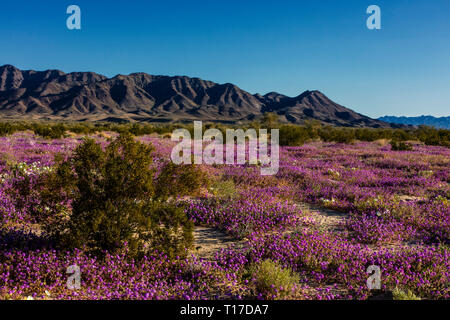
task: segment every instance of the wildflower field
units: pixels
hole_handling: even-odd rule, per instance
[[[60,139],[45,139],[29,132],[17,132],[0,138],[0,299],[307,299],[368,299],[375,294],[367,285],[369,265],[380,266],[380,294],[394,293],[395,297],[409,296],[424,299],[449,299],[450,245],[450,149],[442,146],[428,146],[417,143],[409,151],[392,151],[391,145],[374,142],[357,142],[350,144],[327,142],[310,142],[298,147],[280,147],[280,169],[275,176],[262,176],[257,165],[198,165],[205,181],[196,192],[165,197],[163,201],[173,203],[189,220],[193,240],[174,255],[159,247],[149,247],[145,254],[131,255],[132,246],[118,244],[121,250],[101,248],[101,254],[88,250],[81,244],[75,247],[64,247],[49,229],[61,221],[70,220],[74,203],[71,192],[67,192],[50,206],[45,200],[49,196],[44,183],[57,169],[58,159],[70,159],[74,149],[84,142],[82,135],[72,134]],[[167,163],[174,143],[155,134],[134,138],[139,142],[153,147],[151,165],[157,178]],[[72,265],[80,266],[80,288],[69,288],[67,268]],[[104,149],[116,135],[116,133],[90,135]],[[213,248],[200,237],[205,230],[218,237]],[[167,192],[178,186],[166,183]],[[84,227],[97,226],[94,221]]]

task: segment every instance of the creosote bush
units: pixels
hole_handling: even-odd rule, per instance
[[[285,125],[280,127],[280,135],[279,133],[280,141],[280,145],[285,146],[300,146],[302,145],[312,138],[306,127],[302,127],[293,125]]]
[[[277,115],[273,113],[266,113],[262,119],[240,125],[241,129],[255,128],[280,129],[280,144],[284,146],[299,146],[308,141],[319,139],[326,142],[351,143],[356,140],[363,141],[373,141],[383,139],[402,141],[414,140],[423,142],[427,145],[437,145],[450,147],[450,130],[424,126],[404,128],[362,128],[336,127],[320,123],[316,120],[308,120],[302,125],[280,123]],[[155,124],[139,122],[131,123],[89,122],[61,122],[39,121],[34,122],[18,121],[0,122],[0,136],[9,135],[19,131],[30,130],[43,137],[53,139],[60,138],[69,132],[80,134],[93,134],[106,131],[120,133],[128,133],[138,136],[155,133],[167,136],[177,128],[185,128],[193,134],[193,125],[180,123],[174,124]],[[224,135],[227,128],[237,129],[237,126],[215,123],[204,123],[204,130],[211,128],[219,129]]]
[[[269,259],[267,259],[251,267],[250,272],[252,279],[254,279],[257,292],[262,295],[266,299],[282,299],[288,297],[299,282],[299,276],[290,269],[285,269],[276,262]]]
[[[151,202],[148,210],[151,214],[150,243],[149,243],[150,247],[164,253],[169,257],[184,256],[185,250],[188,247],[193,243],[193,230],[194,224],[189,220],[182,207],[176,206],[170,203],[156,202]]]
[[[235,197],[237,193],[236,187],[234,181],[231,179],[223,180],[219,179],[211,183],[211,187],[209,189],[210,192],[215,196],[219,198],[224,198],[229,199]]]
[[[164,199],[171,197],[194,195],[198,195],[202,187],[208,187],[209,183],[209,177],[201,169],[199,165],[191,164],[175,164],[172,162],[168,162],[163,168],[157,179],[156,186],[156,197]]]
[[[72,157],[59,163],[54,174],[48,178],[45,197],[51,205],[60,202],[59,195],[66,195],[72,199],[72,212],[67,216],[60,216],[58,220],[51,224],[49,230],[63,247],[85,248],[89,251],[99,253],[105,250],[111,252],[120,252],[126,249],[130,256],[136,257],[151,249],[164,249],[168,255],[182,255],[192,242],[192,226],[181,209],[172,204],[153,201],[161,196],[155,193],[154,172],[151,168],[153,147],[135,141],[130,134],[122,134],[104,149],[92,139],[87,139],[75,149]],[[58,189],[64,192],[55,193]]]
[[[421,298],[417,296],[409,289],[408,289],[405,291],[402,290],[398,288],[395,288],[392,292],[394,300],[421,300]]]
[[[389,143],[391,144],[391,149],[394,151],[410,151],[412,150],[412,146],[402,141],[397,141],[393,140]]]

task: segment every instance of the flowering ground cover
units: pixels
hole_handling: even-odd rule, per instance
[[[0,298],[19,299],[30,297],[37,299],[224,299],[228,298],[273,299],[367,299],[373,294],[367,285],[367,268],[371,265],[379,266],[381,271],[381,291],[408,290],[418,297],[426,299],[449,299],[450,253],[449,245],[450,233],[450,148],[414,145],[412,151],[392,151],[390,146],[365,142],[346,144],[312,142],[300,147],[282,147],[280,151],[280,169],[276,176],[261,176],[259,167],[250,165],[226,165],[202,166],[202,170],[211,177],[212,183],[205,186],[201,194],[176,200],[196,226],[215,228],[236,240],[208,257],[199,257],[195,252],[196,242],[183,257],[169,258],[165,253],[156,251],[139,259],[131,259],[126,252],[115,254],[105,252],[100,257],[84,252],[82,248],[63,250],[54,247],[54,239],[45,232],[45,223],[51,223],[51,216],[70,212],[70,198],[51,208],[42,205],[39,189],[41,177],[54,169],[56,154],[69,155],[82,140],[82,135],[53,140],[47,140],[26,132],[20,132],[0,139]],[[152,144],[155,149],[153,164],[157,170],[168,160],[173,144],[170,140],[153,135],[136,138],[142,142]],[[303,203],[343,213],[334,220],[342,232],[323,227],[320,210],[315,213],[304,210]],[[67,288],[67,267],[75,264],[81,268],[81,285],[77,291]],[[278,277],[261,279],[264,268],[273,268]],[[108,134],[92,136],[103,145],[108,144]]]

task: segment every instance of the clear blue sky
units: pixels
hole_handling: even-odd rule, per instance
[[[409,0],[369,1],[361,0],[233,1],[202,0],[140,1],[77,1],[20,1],[2,1],[0,8],[0,64],[12,64],[22,69],[60,69],[66,72],[79,71],[92,71],[109,76],[139,72],[197,77],[221,83],[231,82],[250,92],[264,94],[273,90],[293,97],[308,89],[321,91],[335,101],[359,112],[374,117],[385,115],[421,115],[450,116],[450,0]],[[66,29],[66,7],[72,4],[80,5],[82,15],[82,30],[71,30]],[[372,4],[380,5],[382,15],[382,30],[368,30],[366,26],[366,8]]]

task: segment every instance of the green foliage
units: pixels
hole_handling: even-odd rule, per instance
[[[145,199],[152,196],[153,189],[152,181],[154,172],[150,169],[152,149],[145,145],[134,142],[130,135],[122,135],[104,150],[93,139],[88,139],[76,149],[70,164],[75,174],[73,178],[76,187],[71,218],[68,224],[69,233],[64,234],[64,241],[66,245],[77,247],[85,245],[94,251],[104,250],[113,251],[123,248],[126,241],[132,254],[143,248],[148,238],[147,230],[151,227],[151,220],[144,210],[145,206]]]
[[[18,129],[14,124],[8,123],[0,123],[0,136],[5,136],[13,133],[17,131],[18,131]]]
[[[319,133],[318,133],[321,139],[326,142],[349,143],[353,142],[356,139],[355,130],[351,128],[340,128],[328,126],[323,128],[319,129]]]
[[[272,129],[280,127],[279,126],[278,116],[276,113],[270,112],[266,112],[263,116],[261,123],[262,128]]]
[[[408,291],[404,291],[398,288],[395,288],[392,293],[393,295],[394,300],[421,300],[421,298],[417,296],[409,289],[406,290]]]
[[[406,129],[374,128],[357,128],[335,127],[329,126],[323,127],[318,123],[306,122],[304,126],[292,125],[285,125],[280,127],[280,145],[289,146],[300,146],[309,140],[318,138],[323,141],[328,142],[351,143],[355,140],[364,141],[374,141],[380,139],[387,139],[394,140],[399,143],[409,140],[415,140],[423,142],[428,145],[437,145],[450,147],[450,130],[432,128],[423,126],[417,129],[410,128]]]
[[[300,146],[312,138],[309,130],[305,127],[298,126],[292,125],[284,125],[280,127],[280,131],[279,135],[280,139],[280,145],[287,146]]]
[[[198,195],[202,187],[208,187],[209,183],[208,177],[201,169],[199,165],[191,164],[181,164],[179,165],[169,162],[163,168],[157,180],[156,187],[156,197],[165,200],[171,197]]]
[[[236,195],[237,191],[233,180],[229,179],[227,180],[220,180],[214,181],[209,189],[211,193],[215,196],[219,198],[232,198]]]
[[[57,124],[55,125],[48,125],[50,126],[44,125],[35,125],[33,129],[34,133],[48,139],[58,139],[62,137],[65,134],[66,130],[66,126],[62,124]]]
[[[391,146],[391,150],[398,151],[410,151],[413,149],[412,146],[402,141],[397,141],[393,140],[390,142]]]
[[[420,126],[418,130],[416,131],[416,135],[420,141],[424,142],[427,145],[439,145],[443,146],[450,147],[450,130],[442,129],[435,129],[430,127],[424,126]]]
[[[192,238],[192,228],[183,211],[171,204],[159,204],[151,200],[154,196],[154,171],[151,167],[153,147],[135,141],[130,134],[122,134],[104,149],[92,139],[87,139],[75,149],[72,158],[60,162],[54,175],[49,176],[43,198],[54,204],[60,202],[59,195],[68,195],[72,200],[72,213],[67,217],[62,216],[50,226],[50,233],[58,237],[60,245],[67,247],[85,247],[88,251],[99,253],[104,250],[115,252],[127,249],[131,256],[139,256],[151,248],[165,249],[168,254],[184,254],[185,248],[190,246]],[[64,191],[52,197],[56,190]]]
[[[450,130],[421,126],[417,128],[358,128],[323,126],[319,121],[305,121],[304,125],[280,125],[278,117],[275,113],[266,113],[261,121],[254,121],[238,126],[245,130],[249,128],[257,129],[262,128],[271,129],[280,128],[280,144],[286,146],[298,146],[310,140],[318,139],[329,142],[351,143],[355,140],[364,141],[373,141],[381,139],[400,141],[417,140],[429,145],[436,145],[450,147]],[[155,133],[163,135],[169,134],[178,128],[184,128],[193,134],[193,124],[154,124],[139,122],[132,123],[90,122],[45,122],[8,121],[10,122],[0,122],[0,136],[11,134],[18,131],[31,130],[45,138],[54,139],[62,137],[65,133],[70,132],[81,134],[92,134],[105,131],[121,133],[130,133],[136,136]],[[224,136],[226,129],[231,128],[237,129],[236,125],[212,123],[203,123],[203,130],[210,128],[218,128]]]
[[[154,202],[149,204],[148,212],[151,212],[151,218],[152,224],[150,230],[150,241],[149,245],[153,248],[165,253],[170,257],[181,256],[185,254],[185,249],[192,246],[194,240],[193,233],[194,224],[189,220],[182,207],[175,206],[171,203]]]
[[[257,292],[262,294],[267,299],[282,299],[288,297],[292,292],[292,291],[299,282],[299,276],[289,269],[282,268],[279,264],[269,259],[267,259],[251,267],[250,272],[253,279],[255,279],[255,284]]]

